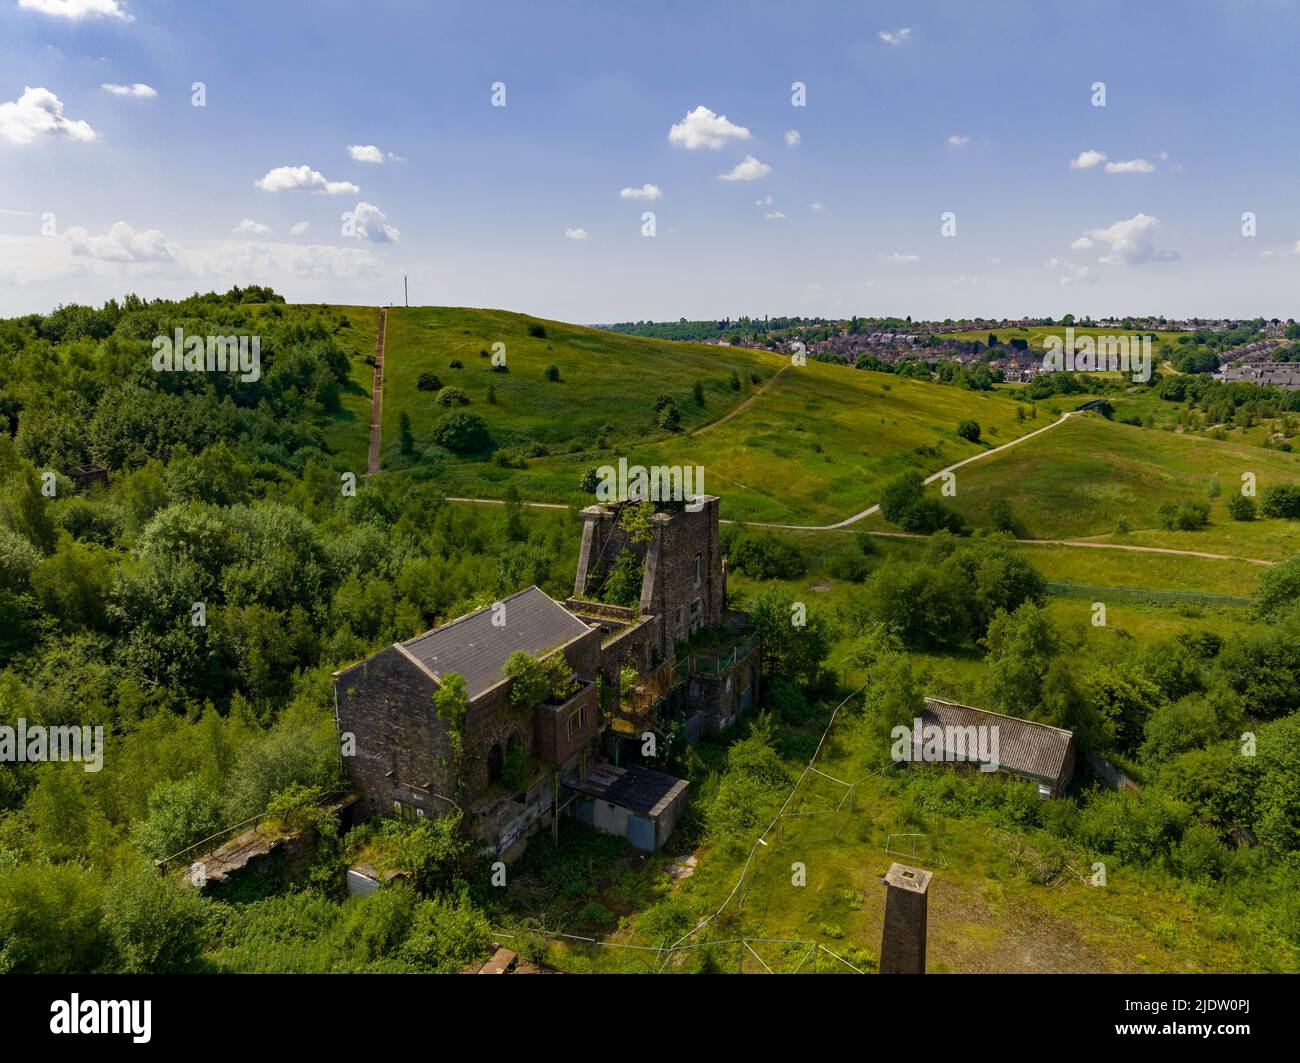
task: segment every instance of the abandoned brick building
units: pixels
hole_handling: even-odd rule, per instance
[[[643,850],[662,846],[685,807],[688,783],[655,769],[672,744],[732,726],[754,703],[759,683],[757,641],[744,615],[728,610],[716,496],[701,496],[692,507],[664,508],[650,515],[646,534],[632,534],[620,519],[624,505],[594,505],[582,511],[583,536],[573,595],[560,604],[535,586],[390,647],[334,674],[336,719],[343,742],[343,763],[367,815],[393,810],[411,819],[461,808],[468,827],[487,852],[515,856],[526,838],[545,825],[559,831],[559,812],[627,838]],[[544,662],[559,655],[570,678],[562,697],[545,698],[526,717],[511,703],[512,678],[502,672],[506,660],[520,650]],[[639,605],[619,607],[597,599],[618,557],[629,551],[642,571]],[[457,756],[451,724],[435,713],[434,695],[453,672],[465,678],[467,709]]]
[[[973,733],[980,728],[997,730],[999,743],[996,771],[1003,775],[1034,783],[1041,797],[1054,798],[1062,795],[1072,779],[1075,766],[1077,746],[1072,732],[1038,722],[932,698],[926,698],[919,718],[924,726],[933,725],[943,730],[946,752],[956,755],[953,738],[963,732]]]

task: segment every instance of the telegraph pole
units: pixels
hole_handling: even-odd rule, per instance
[[[404,276],[404,298],[405,306],[409,308],[409,291],[406,274]]]

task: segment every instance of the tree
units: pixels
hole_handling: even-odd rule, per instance
[[[476,413],[468,411],[446,413],[433,425],[432,438],[436,444],[457,453],[479,452],[486,449],[490,443],[490,437],[487,425],[483,418]]]
[[[782,675],[805,686],[812,686],[819,678],[822,667],[830,652],[832,637],[829,623],[820,613],[795,602],[791,595],[778,587],[766,587],[755,599],[750,611],[751,618],[759,633],[765,675]]]
[[[957,428],[957,436],[976,444],[980,440],[981,432],[980,425],[976,421],[967,419],[960,422]]]
[[[550,382],[559,382],[561,378],[559,368],[554,364],[549,364],[544,371],[544,378]]]
[[[160,875],[153,867],[138,867],[119,872],[111,879],[105,895],[105,925],[113,941],[117,954],[116,969],[125,973],[171,973],[191,971],[199,966],[204,944],[208,904],[195,889],[171,876]]]
[[[406,411],[401,411],[399,419],[399,432],[400,450],[403,455],[410,455],[414,450],[414,439],[412,434],[410,417]]]
[[[511,705],[519,712],[529,714],[544,700],[551,688],[551,680],[542,662],[526,651],[516,650],[510,654],[502,668],[502,675],[513,679],[510,691]]]
[[[751,578],[761,580],[797,578],[805,572],[805,563],[797,544],[791,539],[762,530],[755,532],[742,532],[732,540],[728,553],[729,562]]]
[[[435,373],[429,372],[423,372],[418,376],[417,387],[418,390],[423,391],[435,392],[440,390],[443,386],[441,380]]]
[[[697,405],[702,406],[705,404],[704,389],[701,381],[695,380],[693,387],[693,397]]]
[[[1276,620],[1284,613],[1292,609],[1300,600],[1300,555],[1295,555],[1267,569],[1261,576],[1256,590],[1255,603],[1257,613],[1263,620]]]

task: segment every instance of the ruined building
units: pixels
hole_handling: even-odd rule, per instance
[[[560,830],[559,814],[569,815],[653,851],[663,844],[686,806],[687,783],[657,769],[675,745],[733,725],[755,702],[759,683],[757,640],[743,615],[728,611],[716,496],[702,496],[695,507],[664,508],[649,515],[648,529],[629,531],[622,503],[583,510],[583,538],[573,596],[560,604],[535,586],[391,647],[334,674],[336,718],[342,740],[343,764],[366,815],[393,811],[411,819],[461,808],[468,828],[489,852],[513,857],[527,837],[543,827]],[[560,655],[569,680],[560,696],[546,697],[527,714],[511,703],[512,683],[502,668],[516,650],[545,661]],[[435,712],[434,695],[453,672],[464,677],[468,711],[459,730]],[[620,556],[624,571],[641,571],[641,594],[636,605],[614,605],[599,600]]]

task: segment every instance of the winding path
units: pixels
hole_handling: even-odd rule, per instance
[[[1200,558],[1213,560],[1242,562],[1267,567],[1274,565],[1274,561],[1197,551],[1116,543],[1108,543],[1066,539],[1017,539],[1016,542],[1027,545],[1071,547]],[[999,446],[979,453],[948,466],[926,477],[923,483],[928,485],[969,464],[995,455],[1060,426],[1079,411],[1067,411],[1050,424]],[[747,526],[784,530],[821,532],[843,530],[880,511],[878,503],[838,522],[824,525],[814,525],[756,522],[745,522]],[[695,435],[722,423],[742,410],[772,384],[786,367],[776,372],[761,389],[725,416],[695,430]],[[880,537],[925,539],[925,535],[896,531],[868,530],[868,534]],[[504,505],[503,500],[449,496],[446,501],[459,503]],[[522,502],[525,507],[562,510],[570,507],[564,503]],[[376,446],[377,428],[372,438],[372,449]],[[725,524],[736,523],[730,520],[721,520]]]
[[[1063,413],[1058,420],[1050,424],[1002,445],[979,453],[940,470],[924,479],[923,483],[927,485],[964,466],[976,461],[985,459],[1059,426],[1069,419],[1076,411]],[[751,526],[793,530],[823,531],[843,529],[879,511],[879,504],[875,504],[837,523],[826,525],[802,525],[750,522]]]

